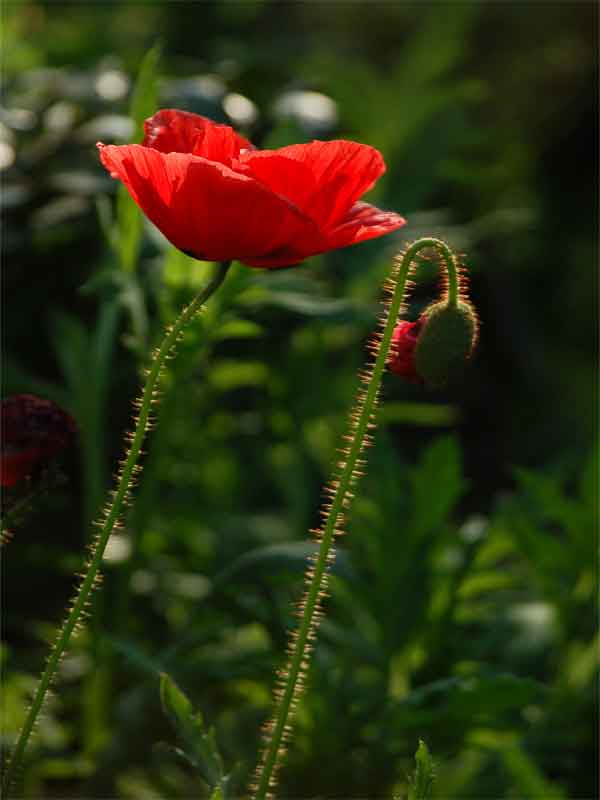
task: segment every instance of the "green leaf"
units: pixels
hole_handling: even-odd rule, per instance
[[[343,299],[333,298],[328,298],[297,291],[272,290],[258,298],[257,305],[275,306],[307,316],[341,322],[372,321],[373,315],[371,308]]]
[[[564,553],[563,558],[574,566],[582,560],[595,559],[594,543],[595,539],[594,535],[597,512],[595,504],[586,505],[568,495],[562,481],[554,476],[521,468],[514,471],[527,502],[524,509],[539,529],[539,525],[558,524],[564,527],[568,546],[563,539],[559,545],[563,547]],[[541,546],[546,546],[549,537],[541,537],[537,536]]]
[[[107,442],[103,432],[106,410],[106,400],[111,374],[111,366],[120,312],[119,301],[113,297],[102,302],[94,329],[89,330],[76,318],[67,314],[55,314],[53,340],[54,348],[68,387],[71,411],[80,427],[81,454],[83,461],[83,477],[86,506],[85,510],[86,518],[90,520],[96,515],[101,505],[105,487],[106,451]]]
[[[243,554],[236,559],[216,576],[213,583],[214,589],[224,585],[234,579],[244,578],[253,581],[264,581],[264,571],[272,575],[285,571],[302,573],[306,568],[307,559],[314,556],[318,549],[318,544],[314,542],[298,541],[257,547]],[[336,554],[336,559],[332,566],[332,573],[337,574],[343,573],[347,578],[352,576],[352,570],[346,553],[340,550]]]
[[[125,658],[131,667],[154,678],[161,673],[163,666],[159,658],[156,658],[143,652],[139,646],[133,642],[129,640],[107,637],[107,641],[114,650]]]
[[[162,275],[162,284],[177,289],[197,290],[207,282],[207,273],[209,276],[212,268],[209,262],[201,261],[192,257],[173,247],[169,246],[166,251],[164,257]]]
[[[566,796],[559,788],[548,780],[522,747],[514,745],[501,749],[500,753],[506,769],[514,782],[517,795],[530,798],[544,798],[544,800],[563,800]]]
[[[413,524],[417,534],[425,534],[434,530],[444,522],[463,493],[466,486],[462,476],[462,461],[459,446],[454,436],[447,435],[439,438],[428,447],[412,475],[413,491]]]
[[[225,359],[215,363],[210,372],[209,378],[211,385],[221,392],[233,390],[243,386],[258,386],[265,383],[269,374],[268,367],[262,362],[241,362]]]
[[[160,678],[160,691],[161,703],[164,711],[173,721],[177,729],[186,729],[194,726],[194,722],[191,703],[184,693],[180,690],[176,683],[165,673],[161,673]]]
[[[383,405],[378,415],[379,425],[399,423],[431,427],[439,427],[455,425],[459,417],[458,409],[451,405],[427,403],[387,403]]]
[[[107,245],[115,251],[118,251],[114,225],[113,212],[110,200],[108,196],[104,194],[99,194],[95,199],[95,206],[100,229]]]
[[[415,755],[416,769],[410,785],[408,800],[428,800],[431,796],[432,789],[435,777],[434,763],[427,747],[424,741],[419,740],[418,748]]]
[[[135,268],[138,259],[141,242],[143,221],[141,212],[130,196],[125,186],[121,185],[118,190],[117,204],[118,254],[122,269],[131,273]],[[157,71],[160,54],[160,46],[155,46],[146,53],[141,62],[135,87],[132,94],[129,113],[134,122],[135,128],[134,140],[141,140],[143,136],[143,126],[145,118],[152,115],[156,109],[158,101],[157,80]]]
[[[143,222],[141,212],[129,195],[125,186],[121,184],[117,192],[117,223],[118,233],[117,246],[120,265],[127,273],[133,271],[137,262],[141,240]]]
[[[529,499],[536,516],[543,521],[556,521],[568,526],[576,518],[577,510],[576,504],[566,496],[558,480],[553,476],[518,467],[515,471],[519,484]]]
[[[211,790],[218,788],[224,790],[229,781],[229,776],[224,775],[223,762],[217,747],[214,729],[206,730],[201,712],[194,712],[191,702],[184,693],[166,673],[161,673],[160,680],[160,693],[163,709],[171,721],[182,744],[181,753],[198,771]]]
[[[224,321],[211,336],[215,341],[230,339],[243,339],[260,337],[264,328],[257,323],[250,320],[238,318],[235,318]]]
[[[85,419],[86,402],[90,386],[89,378],[83,364],[87,364],[87,356],[91,348],[90,338],[83,324],[73,316],[66,314],[56,314],[53,321],[55,351],[67,383],[72,400],[72,409],[80,422]]]
[[[440,721],[444,719],[457,725],[465,723],[469,725],[486,723],[497,725],[501,723],[503,715],[509,714],[542,697],[543,685],[529,678],[523,678],[507,673],[490,673],[467,678],[452,677],[435,681],[415,689],[401,701],[398,707],[405,716],[410,715],[416,720]]]
[[[514,731],[496,731],[489,729],[483,728],[471,731],[470,738],[472,744],[481,749],[497,754],[501,760],[506,771],[512,780],[513,785],[506,797],[541,798],[545,800],[564,800],[565,795],[559,787],[547,779],[541,770],[530,756]]]
[[[156,111],[158,104],[158,67],[161,55],[161,44],[155,44],[145,55],[140,64],[138,75],[131,99],[129,113],[135,124],[135,140],[142,139],[144,132],[144,121]]]
[[[145,353],[148,328],[148,316],[145,301],[144,291],[136,274],[122,271],[111,266],[98,271],[80,287],[81,294],[98,294],[101,300],[105,300],[105,296],[111,296],[126,310],[130,317],[132,332],[127,335],[128,343],[133,349],[137,349],[141,353]]]
[[[132,348],[140,353],[144,353],[147,348],[148,326],[148,316],[143,289],[138,282],[136,275],[128,275],[129,280],[123,285],[118,298],[129,314],[131,322],[131,333],[128,337],[128,342]]]
[[[535,680],[528,678],[523,678],[507,673],[498,673],[459,680],[453,690],[449,694],[447,700],[447,709],[453,716],[468,719],[486,718],[493,722],[498,722],[502,714],[509,713],[516,709],[521,709],[539,697],[543,687]]]

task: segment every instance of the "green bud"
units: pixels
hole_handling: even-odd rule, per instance
[[[459,300],[456,305],[448,304],[447,301],[437,302],[429,306],[423,313],[420,320],[422,324],[414,354],[416,371],[430,386],[438,387],[446,385],[450,380],[459,376],[472,353],[476,342],[478,325],[476,314],[470,303]]]

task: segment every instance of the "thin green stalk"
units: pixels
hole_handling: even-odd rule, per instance
[[[2,795],[6,798],[18,772],[26,747],[50,685],[73,632],[78,625],[98,576],[106,545],[112,532],[119,525],[118,521],[129,494],[132,481],[141,468],[138,464],[143,442],[149,425],[150,415],[161,373],[167,358],[172,354],[182,332],[207,300],[223,282],[230,262],[222,262],[207,285],[182,312],[173,325],[169,327],[161,344],[154,354],[138,406],[139,410],[128,453],[120,469],[116,488],[106,509],[99,533],[92,546],[89,560],[71,608],[61,628],[46,665],[2,781]]]
[[[369,441],[368,429],[374,427],[378,396],[396,322],[404,304],[408,278],[416,256],[422,249],[433,248],[442,256],[447,270],[449,302],[456,303],[459,284],[455,256],[444,243],[434,238],[424,238],[415,242],[396,260],[391,279],[387,287],[391,295],[384,317],[381,321],[382,331],[376,333],[372,348],[376,356],[372,368],[361,376],[362,383],[351,418],[349,434],[345,437],[349,444],[343,451],[343,459],[338,465],[340,471],[329,486],[330,504],[322,510],[323,528],[315,532],[320,540],[318,552],[306,575],[306,592],[300,606],[300,625],[291,635],[288,650],[289,660],[286,668],[281,674],[281,683],[275,691],[275,713],[265,732],[266,743],[255,776],[255,784],[252,788],[254,800],[266,800],[275,785],[276,774],[285,751],[285,742],[289,732],[290,720],[303,688],[303,679],[308,669],[312,642],[315,638],[321,612],[319,606],[326,587],[328,568],[333,558],[334,536],[341,533],[345,514],[349,508],[353,496],[351,492],[360,476],[357,469],[361,464],[359,456]]]

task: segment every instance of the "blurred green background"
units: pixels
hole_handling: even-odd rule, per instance
[[[167,671],[215,729],[220,751],[241,795],[255,758],[306,557],[307,540],[351,402],[391,258],[406,242],[423,235],[439,235],[464,254],[482,324],[479,353],[461,384],[436,394],[387,375],[376,442],[333,573],[331,597],[280,789],[281,798],[405,797],[419,736],[427,741],[437,763],[436,798],[596,798],[597,734],[596,534],[597,530],[597,7],[596,3],[154,2],[71,3],[6,1],[4,5],[0,163],[3,179],[4,353],[3,396],[28,391],[53,400],[76,417],[79,444],[62,458],[63,484],[36,497],[4,554],[3,747],[10,746],[65,604],[122,447],[146,354],[165,324],[208,277],[211,267],[174,251],[140,216],[100,166],[94,144],[140,140],[133,119],[172,106],[230,122],[263,148],[319,138],[351,138],[381,149],[389,169],[369,199],[408,218],[406,229],[379,240],[312,259],[298,268],[271,273],[235,266],[203,317],[191,328],[165,378],[162,404],[126,533],[113,538],[91,621],[71,649],[27,760],[23,786],[26,797],[186,798],[207,796],[202,778],[166,747],[178,741],[159,705],[158,674]],[[410,307],[411,319],[436,295],[435,268],[424,261]],[[25,488],[5,492],[5,507],[14,507]]]

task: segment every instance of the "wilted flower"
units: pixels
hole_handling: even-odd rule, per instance
[[[121,179],[134,200],[149,218],[177,248],[199,259],[215,261],[239,260],[252,267],[275,268],[299,263],[307,257],[380,236],[399,228],[406,223],[402,216],[358,201],[386,170],[381,154],[370,146],[342,140],[293,145],[274,150],[259,150],[229,127],[191,113],[175,110],[161,110],[146,121],[144,143],[120,146],[98,144],[102,162],[113,177]]]
[[[5,398],[1,404],[1,422],[2,444],[0,463],[0,484],[5,487],[11,487],[33,472],[36,468],[47,464],[69,445],[76,431],[76,426],[72,418],[52,402],[29,394],[19,394]]]

